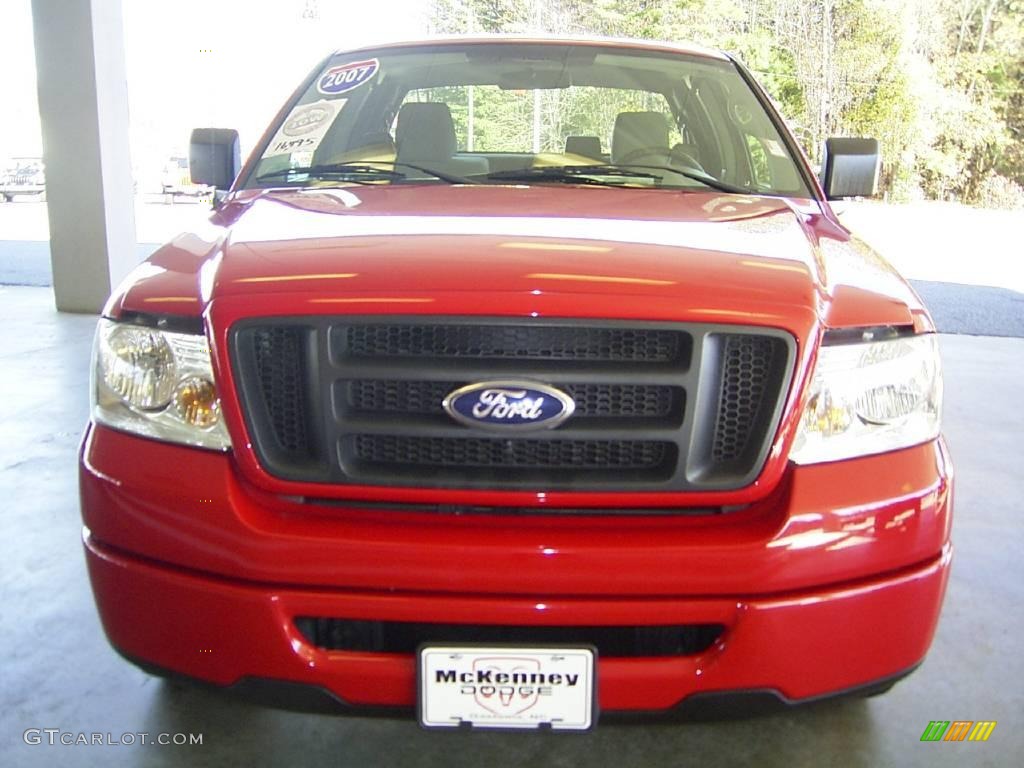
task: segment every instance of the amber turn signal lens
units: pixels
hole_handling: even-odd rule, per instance
[[[174,402],[180,418],[188,424],[201,428],[205,428],[215,425],[219,418],[220,406],[215,387],[212,382],[200,377],[192,377],[180,382],[174,394]]]

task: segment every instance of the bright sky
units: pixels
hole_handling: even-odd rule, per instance
[[[312,67],[331,51],[391,40],[423,37],[427,25],[423,0],[122,0],[133,159],[138,177],[156,173],[170,155],[186,150],[190,128],[204,126],[237,128],[241,133],[243,154],[249,150],[278,109]],[[4,57],[9,66],[0,81],[0,101],[6,118],[0,122],[0,165],[7,157],[41,155],[35,76],[31,0],[1,0],[0,29],[4,30]]]

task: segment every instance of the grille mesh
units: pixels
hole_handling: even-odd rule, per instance
[[[576,404],[576,413],[582,417],[636,417],[653,418],[666,417],[672,412],[674,401],[673,388],[664,386],[597,384],[567,384],[560,387],[572,397]]]
[[[258,329],[253,335],[256,372],[273,431],[278,443],[285,451],[295,454],[307,454],[309,449],[309,437],[307,427],[307,405],[304,383],[303,342],[304,332],[301,328],[282,326]]]
[[[745,453],[763,404],[769,383],[772,377],[773,363],[776,341],[768,337],[748,335],[728,335],[725,343],[719,406],[712,448],[712,459],[717,462],[731,461],[742,457]]]
[[[503,469],[531,469],[616,470],[655,469],[666,463],[671,444],[653,441],[607,440],[553,440],[417,437],[393,435],[355,435],[355,456],[360,460],[379,464],[443,467],[499,467]]]
[[[472,325],[359,324],[348,327],[347,354],[357,357],[432,357],[441,358],[576,361],[598,361],[628,363],[679,363],[687,349],[683,341],[688,338],[681,332],[665,330],[563,326]]]
[[[576,405],[574,418],[666,418],[673,412],[676,401],[681,398],[681,389],[669,386],[571,383],[555,385],[573,399]],[[349,407],[359,412],[416,415],[443,415],[444,411],[441,404],[446,395],[470,382],[447,382],[404,380],[354,380],[349,383],[347,402]]]

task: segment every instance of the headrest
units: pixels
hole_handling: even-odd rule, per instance
[[[567,136],[565,143],[565,154],[574,154],[589,158],[600,159],[601,153],[600,139],[596,136]]]
[[[661,150],[667,153],[669,146],[669,132],[667,120],[661,112],[625,112],[617,115],[613,131],[611,158],[614,164],[643,148],[653,151]]]
[[[456,138],[451,114],[447,104],[431,102],[420,103],[410,102],[402,106],[397,117],[396,134],[396,143],[398,155],[407,160],[446,160],[452,157],[456,150]]]

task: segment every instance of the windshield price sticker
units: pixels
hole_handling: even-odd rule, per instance
[[[316,102],[295,107],[284,121],[265,151],[262,157],[265,158],[296,153],[312,153],[320,144],[337,115],[345,104],[346,99],[320,100]]]
[[[374,77],[379,68],[379,60],[375,58],[329,68],[320,77],[317,83],[317,90],[321,93],[327,95],[337,95],[354,89],[364,84]]]
[[[559,730],[587,730],[594,725],[595,700],[595,653],[592,649],[445,647],[423,647],[419,661],[419,711],[421,724],[428,728],[451,728],[466,724],[481,728],[534,729],[544,726]]]

